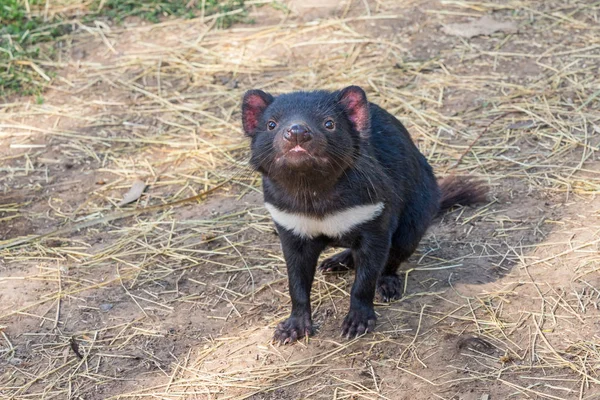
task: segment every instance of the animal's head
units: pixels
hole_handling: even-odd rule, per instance
[[[370,122],[369,103],[363,90],[356,86],[350,86],[340,91],[332,92],[321,91],[307,92],[295,92],[275,97],[261,90],[249,90],[244,97],[242,107],[242,120],[245,134],[252,139],[251,150],[251,165],[259,171],[277,181],[288,181],[303,177],[313,181],[337,179],[354,161],[360,149],[361,142],[367,139],[370,133]]]

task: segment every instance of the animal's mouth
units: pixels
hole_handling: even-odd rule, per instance
[[[297,145],[289,150],[288,149],[288,154],[289,152],[296,153],[308,153],[306,149],[305,149],[299,145]]]
[[[276,162],[279,162],[288,167],[295,168],[304,168],[308,167],[314,163],[318,158],[313,153],[313,152],[305,148],[298,144],[295,145],[295,146],[283,151],[276,159]]]

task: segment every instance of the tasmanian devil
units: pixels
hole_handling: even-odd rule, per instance
[[[274,335],[276,341],[287,343],[313,333],[311,314],[310,292],[320,253],[329,245],[347,249],[321,263],[320,268],[326,271],[355,269],[355,281],[351,289],[350,308],[342,324],[342,334],[353,337],[374,329],[376,318],[373,303],[376,290],[386,302],[402,295],[402,281],[395,271],[413,253],[432,220],[440,211],[459,203],[465,205],[482,200],[485,195],[483,187],[470,180],[452,178],[444,180],[438,185],[430,165],[414,144],[404,126],[394,116],[369,101],[361,87],[351,86],[339,91],[305,91],[273,96],[261,90],[249,90],[243,98],[242,117],[244,133],[251,138],[251,166],[262,174],[265,206],[272,216],[280,238],[287,268],[292,308],[290,317],[278,325]]]

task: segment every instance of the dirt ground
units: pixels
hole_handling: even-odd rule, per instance
[[[253,22],[217,31],[214,19],[168,20],[156,25],[132,19],[121,26],[80,29],[60,46],[56,77],[40,105],[33,98],[16,98],[0,107],[0,397],[8,399],[428,399],[484,400],[509,399],[600,399],[600,3],[592,1],[532,1],[393,0],[297,1],[250,5]],[[249,154],[238,116],[243,91],[258,87],[276,93],[302,89],[338,89],[353,83],[363,86],[371,100],[397,115],[441,177],[450,173],[478,176],[490,184],[490,202],[474,208],[457,208],[436,221],[405,268],[406,287],[403,299],[375,306],[380,320],[374,333],[350,341],[338,336],[353,279],[352,274],[318,275],[313,290],[313,318],[320,329],[310,340],[279,348],[271,343],[273,329],[290,311],[284,261],[274,228],[261,204],[260,177],[244,166]],[[449,27],[487,16],[515,27],[472,37],[458,37]],[[148,184],[145,193],[133,204],[118,206],[136,179]]]

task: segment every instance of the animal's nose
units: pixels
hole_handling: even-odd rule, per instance
[[[312,139],[312,134],[306,125],[302,124],[292,124],[288,130],[284,132],[284,138],[289,141],[299,144],[306,142]]]

